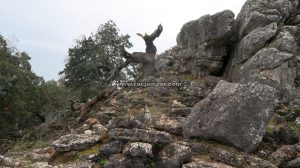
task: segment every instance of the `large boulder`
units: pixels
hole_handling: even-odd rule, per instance
[[[196,20],[191,21],[185,24],[182,28],[180,32],[177,37],[177,43],[182,48],[178,52],[180,59],[181,64],[180,67],[180,73],[190,73],[203,76],[210,74],[217,74],[223,66],[223,62],[228,53],[227,48],[227,44],[232,38],[234,34],[234,16],[233,12],[228,10],[212,15],[206,15]]]
[[[213,15],[207,15],[203,16],[196,20],[191,21],[183,25],[183,26],[180,32],[177,37],[177,43],[182,46],[188,48],[192,48],[196,46],[205,42],[211,42],[227,40],[228,39],[233,35],[234,31],[234,14],[232,11],[226,10],[225,11],[217,13]]]
[[[284,21],[290,16],[291,16],[296,12],[297,8],[299,2],[296,0],[248,0],[244,5],[241,10],[241,11],[238,15],[236,20],[237,24],[238,35],[240,39],[251,32],[252,31],[260,27],[263,27],[273,22],[278,23]]]
[[[221,141],[228,144],[231,144],[240,149],[249,152],[254,150],[258,146],[262,139],[265,132],[265,128],[272,116],[275,108],[276,93],[276,89],[269,86],[253,83],[246,84],[234,83],[230,83],[222,80],[217,85],[213,91],[204,99],[194,106],[192,112],[188,117],[184,125],[183,130],[184,136],[188,138],[197,138]]]

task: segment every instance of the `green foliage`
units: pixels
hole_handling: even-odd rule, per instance
[[[108,159],[106,158],[102,158],[104,159],[101,159],[99,163],[100,167],[102,167],[106,165],[108,161]]]
[[[87,88],[93,88],[100,89],[107,85],[107,78],[108,78],[112,69],[122,64],[125,60],[121,56],[121,49],[124,47],[130,48],[132,45],[129,41],[129,35],[121,35],[116,25],[113,21],[109,21],[100,26],[95,34],[92,34],[88,37],[83,36],[81,39],[76,40],[76,45],[72,48],[69,49],[69,57],[64,69],[60,74],[64,77],[65,83],[68,87],[79,89],[87,90]],[[130,74],[131,68],[126,71],[121,73],[120,76],[121,79],[126,77],[126,74]],[[85,95],[81,97],[87,97]]]
[[[42,78],[34,74],[31,70],[31,66],[29,62],[30,58],[28,54],[24,52],[19,53],[14,51],[14,49],[8,47],[5,39],[0,35],[0,137],[7,135],[15,135],[17,131],[21,128],[27,128],[37,124],[43,121],[43,117],[40,113],[40,110],[44,103],[44,99],[40,96],[40,92],[39,85],[44,82]]]

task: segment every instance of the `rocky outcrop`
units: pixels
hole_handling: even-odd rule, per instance
[[[180,71],[184,73],[190,73],[198,75],[216,74],[220,71],[224,64],[223,62],[228,52],[226,43],[231,39],[234,34],[234,15],[231,11],[227,10],[213,15],[212,16],[208,15],[201,17],[197,20],[191,21],[185,24],[182,28],[180,32],[177,37],[177,44],[183,48],[178,52],[181,58],[181,62],[183,66],[181,66]]]
[[[238,15],[236,20],[237,24],[237,32],[239,39],[243,38],[246,35],[258,28],[263,27],[271,23],[278,23],[283,22],[289,17],[293,16],[297,9],[298,3],[300,3],[296,0],[247,0],[242,9]]]
[[[279,91],[280,101],[288,102],[294,90],[296,73],[297,68],[296,63],[297,42],[298,36],[296,32],[300,32],[296,26],[288,25],[290,26],[284,25],[287,20],[295,15],[299,2],[295,0],[277,0],[273,1],[257,0],[248,0],[243,7],[236,20],[237,34],[237,41],[230,53],[229,60],[230,60],[225,73],[228,80],[234,82],[248,83],[249,82],[256,82],[274,87]]]
[[[185,137],[190,138],[212,139],[233,145],[242,150],[247,151],[253,151],[258,146],[262,139],[265,132],[265,128],[273,114],[275,106],[276,90],[271,87],[259,84],[252,83],[246,84],[231,83],[224,81],[220,81],[212,92],[204,99],[194,106],[192,112],[188,117],[184,125],[183,132]]]

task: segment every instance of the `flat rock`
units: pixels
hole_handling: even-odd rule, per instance
[[[172,139],[169,133],[164,132],[160,131],[150,130],[142,129],[138,129],[136,128],[132,129],[114,128],[116,129],[111,129],[109,132],[109,137],[112,139],[127,141],[138,141],[150,143],[155,144],[155,143],[168,144],[172,142]]]
[[[153,122],[154,128],[158,129],[159,130],[164,131],[169,133],[178,135],[182,135],[183,124],[185,120],[185,118],[181,117],[172,117],[160,116],[156,118],[155,119]]]
[[[204,99],[194,106],[192,112],[188,117],[184,125],[183,130],[184,136],[188,138],[198,138],[202,139],[215,140],[232,145],[242,150],[249,152],[255,150],[261,141],[265,132],[265,128],[274,113],[276,93],[276,89],[265,85],[251,83],[247,84],[231,83],[221,80],[217,85],[213,91]]]
[[[90,136],[83,134],[68,134],[63,136],[62,136],[57,140],[52,143],[53,146],[55,151],[59,152],[63,152],[75,150],[80,150],[85,149],[93,145],[103,139],[102,138],[100,135],[90,135]]]
[[[210,162],[198,160],[182,165],[182,168],[234,168],[231,166],[220,163],[214,162]]]

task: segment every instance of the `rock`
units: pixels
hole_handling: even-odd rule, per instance
[[[247,84],[231,83],[222,80],[217,85],[213,91],[204,99],[194,106],[192,112],[188,117],[184,125],[183,130],[184,136],[188,138],[198,138],[212,140],[216,140],[224,143],[231,144],[240,149],[248,152],[256,149],[261,141],[265,132],[265,128],[273,114],[275,106],[276,91],[274,88],[264,85],[252,83]]]
[[[285,21],[288,17],[292,15],[296,12],[297,8],[299,2],[295,0],[271,0],[273,1],[265,0],[247,0],[237,17],[236,22],[237,22],[238,36],[240,39],[254,30],[258,28],[263,27],[269,24],[274,22],[277,23]]]
[[[298,143],[299,141],[297,134],[288,126],[286,125],[282,126],[281,126],[275,130],[273,131],[271,136],[277,143],[281,144],[285,144],[285,145],[289,144],[292,145]]]
[[[185,164],[182,165],[182,168],[234,168],[232,167],[231,166],[220,163],[214,162],[210,162],[198,160]]]
[[[37,162],[33,164],[29,167],[40,168],[50,168],[54,167],[50,165],[46,162]]]
[[[90,136],[94,133],[90,130],[85,130],[84,133],[86,136]]]
[[[174,143],[171,144],[163,149],[159,154],[159,160],[157,164],[157,167],[164,168],[179,168],[183,165],[182,164],[186,163],[190,161],[192,156],[192,152],[190,148],[189,147]]]
[[[62,136],[57,140],[52,143],[53,147],[54,147],[55,151],[59,152],[63,152],[75,150],[79,150],[86,149],[103,139],[102,138],[102,137],[98,135],[93,135],[89,136],[84,134],[68,134],[63,136]]]
[[[102,125],[100,124],[95,124],[92,126],[92,130],[96,133],[95,134],[99,135],[104,139],[108,137],[108,129]]]
[[[147,125],[151,123],[152,121],[152,116],[150,112],[142,112],[138,114],[135,116],[135,119],[141,122],[142,123],[146,124]]]
[[[143,124],[139,121],[137,120],[132,116],[120,116],[113,118],[110,122],[110,126],[111,124],[110,128],[129,128],[127,129],[136,128],[143,128]]]
[[[108,162],[104,166],[104,168],[146,168],[146,161],[145,161],[139,158],[126,157],[120,154],[110,155]]]
[[[299,158],[292,160],[286,163],[283,167],[286,168],[299,168],[300,166],[300,158]]]
[[[159,116],[158,118],[157,116],[153,122],[154,128],[158,129],[159,130],[164,131],[169,133],[178,135],[182,135],[182,132],[183,124],[185,120],[185,118],[179,117],[173,117]]]
[[[109,156],[113,154],[121,153],[123,148],[124,142],[117,140],[116,140],[102,146],[101,147],[98,154],[94,156],[91,160],[95,162],[96,162],[107,156]]]
[[[272,23],[268,25],[267,26],[256,29],[252,32],[250,33],[246,36],[238,43],[236,51],[237,53],[235,59],[235,64],[239,64],[244,62],[254,55],[256,53],[265,46],[268,41],[273,37],[274,37],[277,31],[277,27],[278,28],[276,23]]]
[[[126,168],[126,162],[125,158],[126,159],[123,155],[117,154],[116,155],[112,155],[110,156],[108,161],[107,162],[103,167],[106,168]]]
[[[282,164],[286,162],[296,158],[297,154],[297,153],[294,147],[293,146],[285,145],[281,147],[271,154],[269,157],[270,163],[271,161],[274,165],[278,166],[282,166]]]
[[[185,107],[181,108],[172,108],[168,115],[171,117],[187,117],[191,112],[191,108],[189,107]]]
[[[131,129],[116,128],[109,131],[109,137],[112,139],[127,141],[140,141],[155,144],[155,143],[168,144],[172,142],[172,139],[169,133],[164,132],[160,131],[151,130],[139,129],[135,129],[137,128]]]
[[[147,143],[136,142],[134,143],[130,143],[124,147],[123,153],[125,156],[138,157],[144,157],[144,158],[148,157],[152,158],[153,156],[152,149],[152,145]]]
[[[228,39],[233,35],[234,23],[234,15],[232,11],[226,10],[227,11],[220,12],[213,15],[212,16],[208,15],[203,16],[196,20],[188,22],[182,27],[180,32],[177,37],[177,43],[182,46],[187,47],[193,47],[203,43],[204,42],[209,42],[222,41]]]
[[[9,167],[20,167],[21,165],[21,163],[17,161],[14,160],[14,159],[7,157],[6,157],[2,155],[0,155],[0,166]]]
[[[86,124],[88,125],[88,128],[91,128],[91,126],[98,123],[98,120],[95,118],[90,118],[86,120],[85,123]]]
[[[206,15],[202,17],[197,20],[191,21],[187,23],[182,27],[180,32],[177,37],[177,44],[183,48],[178,52],[178,56],[181,64],[179,70],[182,73],[190,73],[194,75],[198,75],[203,76],[211,74],[215,75],[219,73],[222,68],[224,64],[223,60],[225,59],[228,53],[226,43],[231,40],[234,34],[234,15],[231,11],[227,10],[213,15]]]
[[[73,162],[69,162],[65,164],[59,165],[57,166],[60,168],[93,168],[95,165],[96,164],[92,162],[87,160],[79,160],[81,159],[78,160]]]
[[[295,122],[299,127],[300,125],[300,117],[297,117],[295,121]]]

